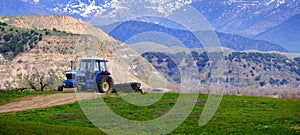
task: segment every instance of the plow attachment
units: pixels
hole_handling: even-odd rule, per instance
[[[134,92],[139,93],[143,93],[142,89],[141,88],[141,83],[137,82],[130,82],[132,83],[127,83],[115,84],[114,87],[115,91],[118,92],[132,93]]]

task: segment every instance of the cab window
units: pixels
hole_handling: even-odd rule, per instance
[[[91,62],[89,61],[82,61],[80,64],[80,71],[85,71],[86,72],[90,70],[91,66]]]

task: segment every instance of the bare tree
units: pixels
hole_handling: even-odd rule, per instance
[[[48,75],[42,72],[37,72],[37,80],[40,86],[40,90],[43,91],[44,91],[45,87],[49,85],[50,81],[50,77],[48,76],[46,76]]]
[[[31,87],[30,88],[36,91],[38,90],[36,84],[36,75],[34,74],[29,74],[31,75],[26,75],[24,79],[26,84],[27,84]]]
[[[45,72],[40,72],[36,69],[33,69],[33,72],[28,74],[28,75],[25,76],[24,80],[26,84],[30,86],[30,88],[36,91],[44,91],[45,87],[49,86],[50,81],[50,77],[49,74],[43,73]]]

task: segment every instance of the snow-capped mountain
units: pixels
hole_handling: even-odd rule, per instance
[[[184,5],[189,4],[193,1],[191,0],[170,0],[166,1],[152,0],[19,0],[25,2],[42,7],[56,14],[65,14],[86,19],[89,20],[96,16],[104,20],[109,20],[109,22],[104,24],[110,24],[116,22],[121,21],[128,18],[134,18],[143,15],[167,15],[171,13]]]
[[[290,18],[290,17],[300,13],[300,0],[222,0],[224,1],[216,0],[197,0],[191,4],[208,19],[215,28],[219,31],[231,33],[247,36],[254,36],[271,28],[282,23]]]
[[[97,26],[110,24],[119,22],[123,22],[127,20],[143,16],[154,16],[165,17],[173,13],[178,9],[186,5],[191,5],[207,18],[208,20],[217,31],[242,35],[250,37],[257,35],[288,20],[290,17],[300,13],[300,0],[12,0],[13,2],[6,0],[2,0],[1,3],[0,15],[9,14],[10,16],[14,12],[5,12],[8,8],[12,11],[18,10],[17,14],[23,14],[19,12],[42,14],[51,14],[68,15],[87,20],[93,23],[95,19],[99,20]],[[15,6],[17,2],[28,5]],[[154,19],[153,23],[160,22]]]

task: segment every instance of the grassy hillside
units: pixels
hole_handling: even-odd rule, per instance
[[[189,117],[176,129],[169,134],[300,134],[300,107],[299,109],[300,100],[280,99],[276,99],[260,97],[228,96],[224,96],[221,104],[213,118],[204,126],[200,127],[198,126],[199,118],[208,96],[206,95],[199,95],[197,103]],[[29,110],[27,111],[10,114],[4,114],[0,115],[0,133],[11,134],[70,134],[68,133],[77,134],[96,134],[103,133],[96,128],[85,116],[77,102],[72,104],[57,106],[44,109]],[[104,98],[106,102],[114,112],[126,118],[136,120],[148,120],[159,117],[159,116],[173,107],[179,94],[176,93],[167,93],[156,103],[147,107],[140,107],[134,106],[123,101],[121,97],[115,95],[112,97],[108,96]],[[94,102],[94,100],[89,100],[86,102]]]
[[[61,36],[74,35],[74,34],[58,31],[55,27],[51,30],[43,29],[45,30],[26,29],[22,28],[12,27],[9,26],[5,23],[0,22],[0,54],[2,54],[6,59],[11,60],[19,54],[25,51],[27,51],[35,47],[38,43],[38,42],[42,40],[44,35],[51,36]]]

